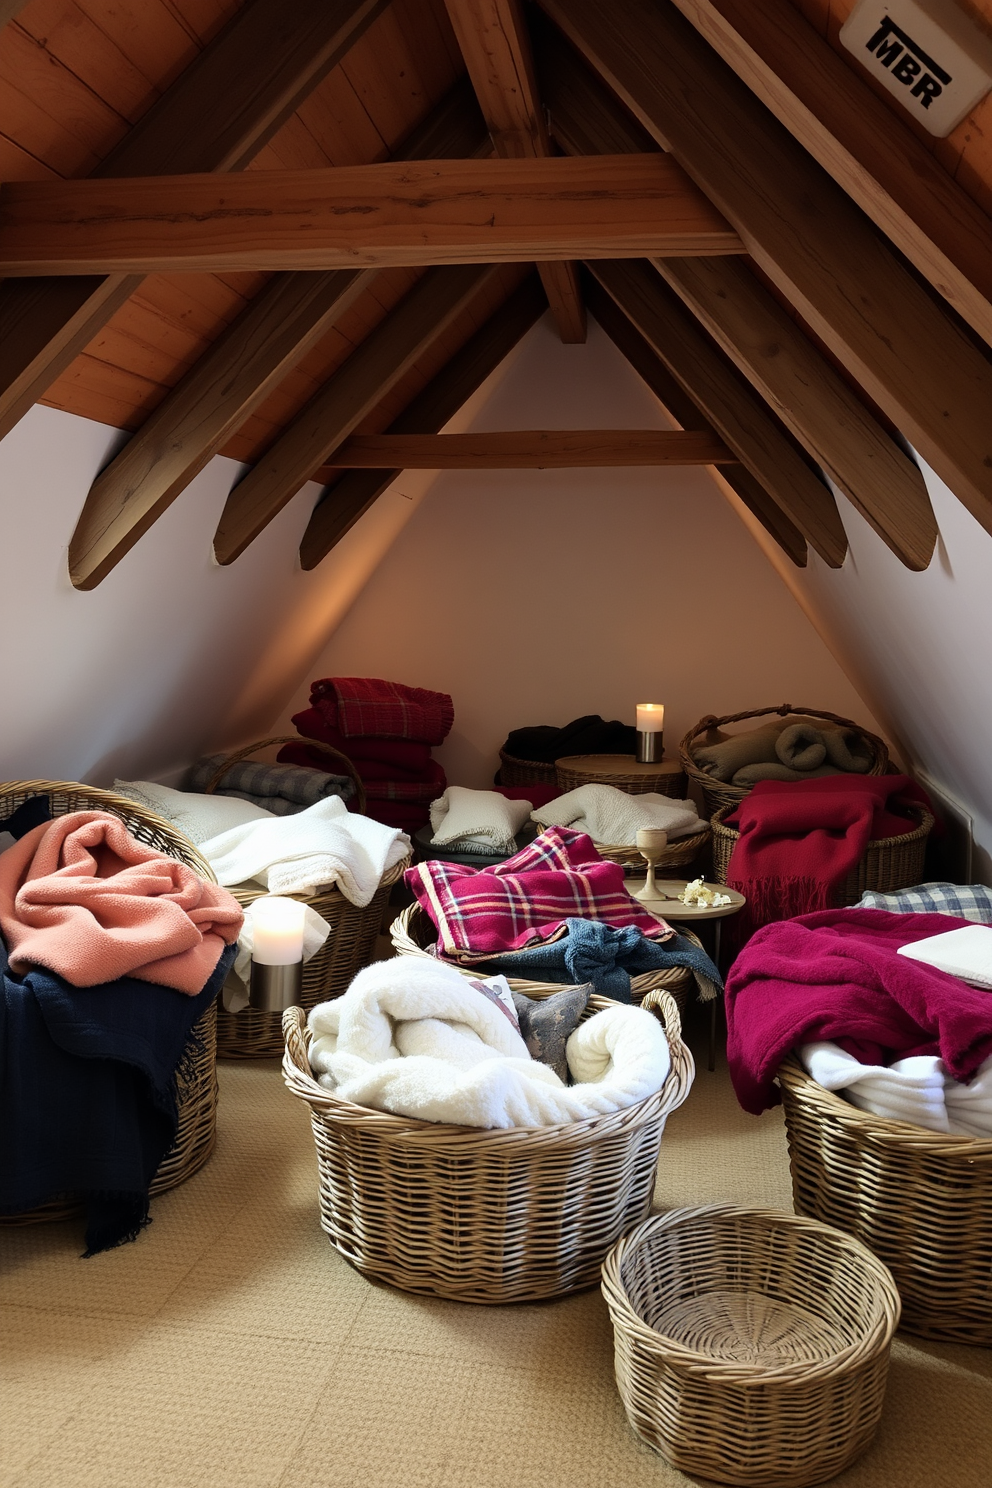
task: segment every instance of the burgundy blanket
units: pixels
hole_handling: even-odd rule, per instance
[[[293,716],[291,720],[301,736],[326,743],[342,752],[361,769],[366,762],[410,772],[422,770],[430,761],[430,746],[426,743],[361,736],[346,737],[331,721],[336,714],[336,709],[321,702]],[[294,749],[307,747],[302,745],[285,746]],[[303,761],[290,760],[296,764]]]
[[[740,830],[730,860],[726,882],[747,897],[742,929],[750,930],[772,921],[827,908],[838,885],[861,859],[869,841],[904,834],[916,825],[905,813],[906,802],[928,803],[925,794],[906,775],[873,776],[838,775],[797,782],[760,781],[724,823]]]
[[[915,1054],[939,1054],[953,1078],[967,1081],[992,1051],[992,994],[897,953],[898,947],[966,924],[944,914],[897,914],[871,909],[833,909],[770,925],[758,931],[737,958],[726,981],[729,1069],[741,1107],[756,1114],[778,1101],[773,1081],[782,1059],[796,1046],[819,1040],[833,1041],[866,1064],[884,1064]]]
[[[347,738],[358,735],[414,741],[431,745],[440,745],[451,729],[454,716],[452,699],[449,695],[375,678],[336,677],[317,680],[311,684],[310,704],[322,703],[335,705],[336,717],[327,719]]]

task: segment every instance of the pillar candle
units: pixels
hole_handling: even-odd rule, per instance
[[[297,900],[280,896],[265,896],[255,901],[252,907],[253,935],[252,960],[260,965],[273,966],[293,965],[302,961],[305,914],[305,906]]]
[[[662,732],[664,725],[664,705],[653,703],[637,704],[636,711],[636,726],[638,731],[645,732]]]

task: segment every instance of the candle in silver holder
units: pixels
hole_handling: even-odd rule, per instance
[[[660,763],[664,752],[663,742],[664,704],[644,703],[636,706],[637,748],[636,760],[641,763]]]
[[[251,908],[252,926],[252,958],[248,1005],[260,1011],[279,1012],[300,1003],[302,988],[302,972],[305,906],[297,900],[279,896],[266,896],[255,901]]]
[[[260,1011],[281,1012],[290,1007],[300,1005],[302,990],[302,962],[286,965],[268,965],[252,960],[248,1006]]]

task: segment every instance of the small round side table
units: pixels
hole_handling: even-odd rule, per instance
[[[678,758],[651,763],[640,763],[633,755],[611,754],[590,754],[558,758],[555,765],[558,786],[565,792],[590,783],[610,784],[630,794],[654,792],[675,798],[685,798],[687,783],[681,762]]]
[[[688,885],[686,880],[656,880],[660,898],[649,900],[637,899],[638,903],[652,916],[670,922],[712,922],[714,943],[713,960],[720,970],[721,938],[721,922],[723,918],[736,914],[745,906],[746,898],[737,891],[719,883],[705,886],[732,899],[729,905],[710,906],[684,905],[678,897]],[[710,1005],[708,1068],[712,1071],[715,1067],[716,1015],[716,998]],[[633,896],[644,884],[644,878],[631,878],[625,885]]]

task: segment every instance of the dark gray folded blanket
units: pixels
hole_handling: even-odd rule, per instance
[[[326,797],[337,796],[346,801],[354,795],[354,783],[351,777],[327,773],[310,767],[278,763],[267,764],[249,760],[234,762],[225,772],[215,793],[244,799],[278,815],[290,814],[315,804]],[[199,761],[191,770],[185,788],[190,791],[203,792],[226,757],[219,754]],[[290,803],[287,808],[281,802]]]

